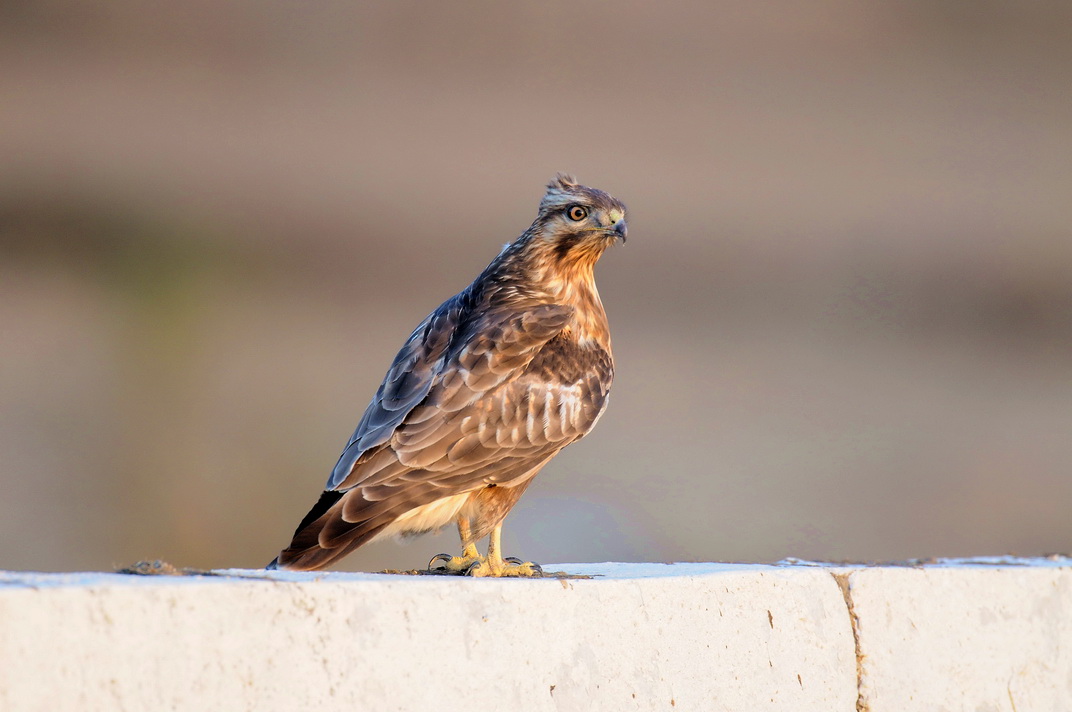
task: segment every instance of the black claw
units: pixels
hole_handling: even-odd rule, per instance
[[[433,570],[432,567],[437,561],[449,562],[453,557],[449,554],[444,553],[440,553],[432,557],[428,564],[427,569],[429,571]],[[447,567],[438,567],[437,570],[441,569],[445,569]]]
[[[543,576],[543,570],[541,566],[533,562],[526,562],[517,557],[506,557],[503,561],[520,566],[527,564],[532,568],[536,575]]]
[[[464,571],[464,575],[468,576],[472,576],[473,571],[481,566],[483,562],[476,560],[471,563]]]

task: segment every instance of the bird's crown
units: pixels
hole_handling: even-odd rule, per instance
[[[547,187],[548,191],[556,190],[565,191],[578,187],[579,183],[573,175],[567,173],[559,172],[552,178]]]
[[[545,214],[564,207],[572,203],[583,203],[608,208],[615,207],[624,215],[624,206],[617,200],[603,191],[582,185],[578,181],[572,174],[559,172],[549,182],[544,196],[540,204],[540,213]]]

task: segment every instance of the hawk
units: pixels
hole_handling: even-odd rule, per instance
[[[501,522],[545,464],[562,449],[591,431],[607,405],[614,369],[607,318],[594,282],[594,265],[607,247],[626,238],[625,205],[607,193],[581,185],[570,175],[558,174],[548,185],[534,222],[517,240],[507,245],[470,285],[437,308],[413,332],[401,348],[338,461],[318,502],[299,524],[291,542],[268,567],[292,570],[315,570],[330,565],[362,545],[384,537],[428,533],[456,521],[463,547],[462,556],[437,555],[448,571],[480,576],[533,576],[541,572],[536,564],[501,556]],[[490,534],[486,557],[480,557],[474,542]]]

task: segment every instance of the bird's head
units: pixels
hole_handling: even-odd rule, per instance
[[[552,179],[540,204],[538,215],[532,227],[535,246],[562,265],[593,265],[605,249],[616,241],[625,242],[627,233],[626,208],[623,203],[603,191],[581,185],[571,176],[560,173]]]

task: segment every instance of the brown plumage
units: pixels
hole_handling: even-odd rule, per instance
[[[561,173],[549,184],[534,222],[516,241],[505,247],[472,284],[437,308],[414,331],[396,357],[328,481],[324,494],[298,527],[291,543],[269,567],[312,571],[329,565],[365,543],[385,536],[425,533],[457,520],[467,556],[476,557],[473,541],[491,533],[487,562],[493,575],[504,575],[498,540],[500,523],[539,470],[562,448],[584,436],[595,424],[605,407],[614,373],[607,319],[594,282],[593,267],[607,246],[626,237],[625,205],[605,193],[579,184]]]

